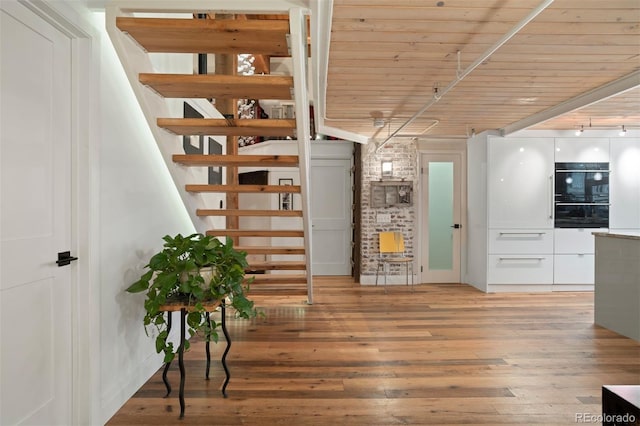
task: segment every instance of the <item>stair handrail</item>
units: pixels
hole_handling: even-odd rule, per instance
[[[289,12],[290,26],[290,46],[293,67],[292,71],[294,82],[294,95],[296,115],[296,136],[298,144],[299,166],[303,219],[307,287],[308,303],[313,304],[312,260],[312,240],[311,207],[309,194],[310,188],[310,157],[311,145],[309,102],[307,91],[307,70],[308,62],[307,33],[306,16],[310,15],[310,10],[302,8],[291,8]]]

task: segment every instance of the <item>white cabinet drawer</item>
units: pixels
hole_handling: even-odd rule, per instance
[[[554,256],[554,284],[594,284],[594,254],[564,254]]]
[[[499,230],[489,230],[489,254],[528,254],[553,253],[553,229],[548,229],[520,230],[514,229],[508,230],[503,229]]]
[[[488,255],[488,284],[553,284],[553,255]]]
[[[608,232],[608,229],[604,228],[581,228],[577,229],[555,229],[554,246],[554,252],[557,254],[590,254],[594,253],[594,239],[593,232]]]

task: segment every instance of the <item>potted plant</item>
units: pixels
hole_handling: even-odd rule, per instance
[[[226,244],[214,237],[197,233],[185,237],[179,234],[174,237],[168,235],[163,238],[165,242],[162,250],[152,256],[145,268],[149,269],[125,291],[132,293],[146,292],[144,325],[148,335],[148,327],[155,327],[158,333],[156,340],[156,352],[164,352],[164,362],[171,362],[175,356],[174,344],[168,340],[167,322],[163,307],[170,304],[178,304],[184,306],[188,312],[186,319],[190,335],[202,332],[206,340],[218,342],[217,327],[221,325],[210,319],[207,314],[207,306],[224,301],[236,311],[237,316],[249,319],[258,315],[253,302],[246,297],[248,286],[244,281],[247,264],[246,253],[234,249],[230,238]],[[186,340],[184,350],[188,349],[190,343]]]

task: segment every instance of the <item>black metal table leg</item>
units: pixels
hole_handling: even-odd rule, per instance
[[[180,419],[184,418],[185,406],[184,390],[186,375],[184,363],[184,354],[186,338],[186,322],[187,308],[181,308],[180,313],[180,340],[177,352],[180,375],[179,400],[180,406]],[[230,371],[226,363],[226,359],[231,347],[231,340],[226,325],[226,308],[224,300],[220,303],[221,313],[221,327],[227,343],[226,347],[221,358],[222,365],[226,375],[222,388],[222,393],[225,398],[227,397],[226,388],[230,380]],[[166,362],[164,368],[162,378],[167,389],[167,393],[165,397],[169,396],[172,390],[167,376],[171,362]],[[210,341],[206,340],[206,353],[207,357],[206,368],[206,379],[209,380],[210,366]],[[172,312],[167,310],[167,333],[171,332],[172,324]],[[206,320],[210,322],[210,313],[206,312]]]
[[[209,380],[210,364],[210,340],[208,337],[206,340],[206,344],[205,348],[206,352],[206,369],[205,376],[206,380]],[[206,311],[206,317],[207,325],[210,326],[210,313]]]
[[[226,301],[222,300],[221,305],[221,327],[227,342],[227,346],[223,354],[221,361],[226,374],[226,378],[223,385],[222,389],[222,393],[225,398],[227,397],[226,388],[230,380],[230,373],[228,368],[226,364],[226,357],[230,349],[231,345],[231,341],[226,326],[226,315],[225,302]]]
[[[169,382],[167,378],[167,374],[171,364],[171,361],[170,361],[166,363],[165,364],[162,376],[164,384],[165,384],[167,391],[165,398],[169,396],[172,390]],[[172,324],[172,312],[168,311],[167,312],[167,333],[169,334],[171,330]]]
[[[181,314],[180,346],[179,346],[178,350],[180,377],[179,400],[180,404],[180,418],[182,419],[184,416],[185,405],[184,394],[185,374],[184,359],[185,331],[186,309],[182,308],[180,312]]]

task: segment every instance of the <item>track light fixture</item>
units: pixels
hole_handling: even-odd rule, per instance
[[[635,129],[640,129],[640,126],[633,125],[632,123],[629,127],[629,123],[620,125],[599,125],[593,126],[590,118],[587,129],[590,130],[600,130],[614,132],[617,128],[619,137],[626,136],[628,128]],[[586,128],[583,124],[578,127],[576,127],[575,136],[581,136]]]

